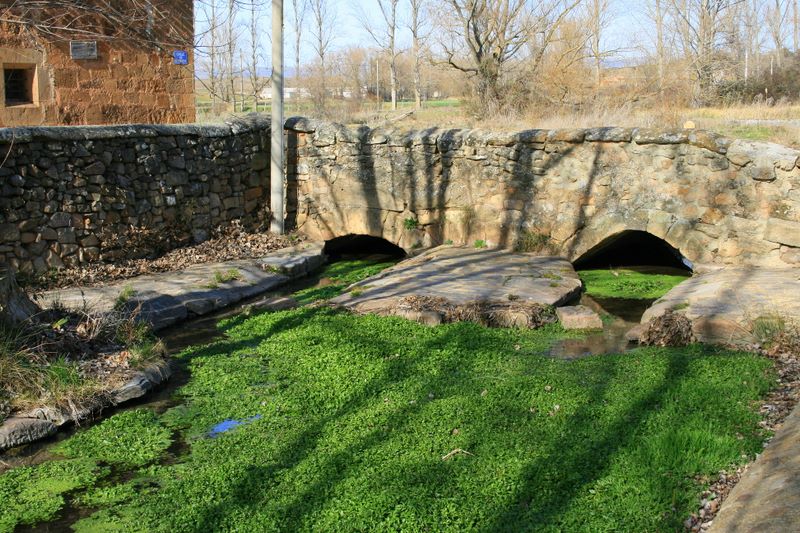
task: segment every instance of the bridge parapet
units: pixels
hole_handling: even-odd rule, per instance
[[[396,131],[345,126],[299,118],[288,119],[291,191],[290,209],[300,230],[316,238],[327,239],[348,234],[380,236],[407,249],[447,242],[478,244],[560,254],[574,260],[609,237],[630,230],[645,231],[668,242],[693,262],[707,264],[800,265],[800,151],[769,143],[733,140],[708,131],[611,128],[542,130],[511,132],[436,128],[412,131]]]

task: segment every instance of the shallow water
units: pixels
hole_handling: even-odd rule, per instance
[[[629,330],[640,323],[641,317],[654,300],[650,299],[645,300],[617,298],[605,298],[591,297],[584,294],[581,299],[581,304],[591,308],[600,314],[604,322],[603,330],[588,334],[584,337],[560,340],[554,343],[548,352],[549,356],[561,359],[571,360],[593,355],[598,355],[624,353],[638,345],[627,340],[626,335]]]

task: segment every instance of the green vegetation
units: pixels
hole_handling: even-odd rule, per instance
[[[414,230],[418,228],[419,227],[419,223],[416,219],[412,218],[408,218],[404,219],[403,225],[406,230]]]
[[[99,468],[94,461],[83,459],[70,460],[46,463],[35,467],[22,467],[11,470],[0,476],[0,532],[12,532],[18,525],[35,523],[54,519],[65,503],[64,495],[74,490],[90,486],[99,478],[109,473],[107,468]]]
[[[346,260],[329,264],[320,272],[320,277],[330,281],[330,285],[313,287],[296,292],[294,296],[299,303],[306,304],[321,300],[326,300],[338,296],[350,285],[379,273],[383,270],[395,264],[395,261],[376,262],[368,259]]]
[[[396,317],[359,316],[321,306],[235,317],[221,323],[226,339],[181,353],[192,378],[180,391],[183,403],[160,415],[141,409],[122,413],[63,442],[56,450],[72,458],[0,475],[0,531],[10,531],[19,524],[54,519],[68,491],[75,505],[91,508],[92,514],[73,525],[77,531],[361,531],[365,530],[442,531],[608,531],[620,526],[637,531],[676,531],[694,509],[704,485],[697,481],[755,456],[765,437],[755,406],[775,382],[771,361],[756,355],[696,345],[681,349],[644,348],[622,355],[604,355],[568,362],[544,356],[554,341],[577,335],[552,324],[538,330],[491,329],[467,322],[428,327]],[[324,273],[333,284],[298,292],[296,297],[305,303],[339,294],[345,287],[393,264],[360,260],[329,264]],[[178,462],[158,462],[170,445],[173,431],[189,446]],[[246,422],[212,437],[212,429],[224,421]],[[129,471],[118,477],[96,466],[102,462]],[[65,484],[63,469],[79,469]]]
[[[487,244],[485,240],[479,239],[474,242],[474,248],[479,249],[486,248]]]
[[[131,299],[136,295],[136,292],[131,285],[126,285],[120,292],[115,301],[114,306],[114,310],[118,311],[122,310]]]
[[[646,299],[654,299],[662,296],[679,283],[686,280],[685,276],[676,275],[650,274],[621,269],[613,269],[611,270],[588,270],[578,272],[580,278],[585,285],[587,294],[591,296],[613,298]]]
[[[226,271],[215,271],[212,281],[205,286],[212,289],[219,287],[219,285],[233,281],[242,279],[242,275],[240,271],[236,268],[232,268]]]
[[[122,412],[106,420],[100,424],[78,434],[56,447],[54,451],[67,457],[92,459],[108,463],[130,466],[142,466],[159,458],[171,444],[171,432],[161,424],[153,412],[144,409]]]
[[[521,231],[521,233],[515,244],[514,251],[520,253],[540,252],[547,249],[551,243],[551,239],[549,235],[534,232],[527,230]]]
[[[154,489],[140,493],[126,485],[91,495],[92,503],[110,506],[79,523],[79,530],[177,531],[206,530],[504,530],[610,530],[621,523],[637,531],[676,530],[695,505],[700,488],[693,476],[712,474],[758,452],[764,437],[751,404],[770,387],[770,362],[757,356],[694,346],[684,350],[642,349],[626,355],[592,357],[570,363],[538,356],[564,332],[554,325],[537,331],[494,330],[467,323],[428,328],[403,320],[309,308],[227,321],[228,340],[185,353],[193,379],[181,390],[188,403],[165,413],[163,423],[181,431],[193,445],[183,464],[151,467],[139,473]],[[208,431],[223,419],[247,420],[257,415],[263,417],[211,439]]]

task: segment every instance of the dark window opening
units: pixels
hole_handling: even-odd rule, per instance
[[[404,250],[398,246],[382,238],[363,235],[349,235],[327,240],[324,249],[324,253],[334,260],[355,256],[362,257],[374,255],[379,256],[387,256],[392,258],[401,259],[406,255]]]
[[[3,71],[4,76],[5,96],[5,105],[8,106],[34,104],[34,95],[33,91],[34,85],[34,68],[10,68],[6,67]]]
[[[692,271],[692,264],[680,252],[665,241],[649,233],[642,231],[629,230],[609,237],[585,253],[573,263],[577,270],[603,269],[621,267],[646,267],[651,266],[673,268],[684,271]]]

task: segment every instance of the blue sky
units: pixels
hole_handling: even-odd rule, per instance
[[[611,22],[604,35],[604,49],[625,49],[623,57],[635,57],[638,53],[634,48],[637,42],[647,41],[648,34],[644,0],[610,0],[612,13]],[[377,0],[328,0],[334,8],[336,16],[334,48],[339,49],[354,45],[369,47],[375,44],[364,28],[362,20],[365,15],[380,21],[380,14],[377,7]],[[261,44],[263,51],[265,68],[268,69],[270,64],[270,48],[269,31],[271,27],[269,1],[260,16],[260,24],[263,29]],[[302,58],[303,62],[309,61],[313,56],[313,49],[307,41],[311,38],[311,19],[310,14],[306,17]],[[291,0],[284,0],[287,45],[292,42],[294,31],[291,9]],[[399,46],[403,48],[410,46],[410,32],[404,27],[398,36]],[[285,58],[287,65],[294,65],[294,52],[292,47],[287,46]],[[197,29],[201,32],[206,25],[197,7]],[[246,44],[248,32],[242,27],[241,32],[242,45],[245,49],[250,46]],[[407,20],[407,9],[406,2],[401,0],[402,9],[401,18]],[[245,24],[246,15],[241,15],[241,24]]]

